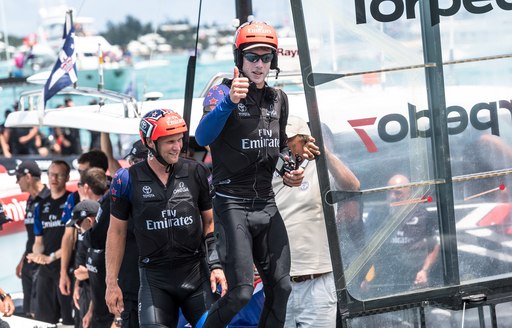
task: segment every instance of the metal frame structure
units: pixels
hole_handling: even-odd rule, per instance
[[[498,304],[512,301],[512,278],[506,278],[482,281],[482,282],[460,284],[453,193],[453,182],[481,178],[477,176],[463,176],[453,177],[451,171],[443,72],[443,65],[452,65],[464,62],[508,57],[508,55],[479,58],[443,63],[441,49],[439,25],[431,26],[430,1],[419,1],[424,64],[407,67],[390,68],[389,71],[413,68],[424,67],[426,80],[429,108],[432,108],[432,141],[434,172],[434,180],[423,182],[435,188],[439,218],[440,237],[444,287],[417,292],[363,301],[354,299],[348,292],[335,217],[332,204],[357,195],[376,191],[367,189],[356,193],[331,191],[326,160],[321,155],[317,160],[318,173],[322,198],[328,201],[322,202],[329,241],[338,300],[339,314],[338,326],[352,327],[351,323],[355,318],[366,317],[408,309],[415,313],[407,322],[413,327],[427,327],[425,308],[432,307],[446,309],[452,311],[463,311],[463,316],[466,310],[477,308],[480,327],[486,327],[486,321],[493,327],[498,327],[496,308]],[[322,136],[318,104],[315,86],[338,78],[365,73],[357,72],[350,74],[326,74],[313,72],[302,0],[290,0],[298,47],[300,54],[300,63],[311,129],[321,150],[324,143]],[[500,172],[486,172],[490,175]]]

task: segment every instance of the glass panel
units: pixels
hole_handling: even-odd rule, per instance
[[[469,328],[492,327],[491,322],[491,315],[489,306],[484,306],[479,308],[474,308],[457,311],[453,311],[434,307],[429,307],[425,308],[425,319],[426,327],[449,328],[457,328],[462,327]]]
[[[414,182],[444,183],[433,179],[434,160],[431,148],[431,115],[428,107],[418,2],[365,0],[319,1],[305,0],[303,4],[313,75],[306,81],[315,87],[327,152],[331,151],[353,171],[366,191],[385,187],[392,175],[401,174]],[[511,241],[511,205],[509,193],[512,156],[512,103],[508,86],[512,81],[512,70],[510,66],[509,18],[512,5],[500,0],[490,3],[441,1],[431,9],[431,24],[440,26],[445,78],[445,90],[450,152],[450,159],[436,158],[440,161],[449,160],[452,168],[455,217],[443,217],[444,222],[455,220],[461,283],[467,283],[509,274],[512,270]],[[426,206],[432,222],[438,222],[437,202],[445,202],[434,197],[431,204],[405,204],[406,210],[384,216],[384,222],[376,226],[368,224],[373,209],[388,202],[384,191],[364,194],[357,202],[361,232],[347,224],[350,218],[337,213],[342,254],[349,290],[356,298],[364,299],[411,291],[415,288],[402,288],[388,276],[383,285],[371,294],[361,291],[361,278],[367,276],[370,261],[387,263],[391,255],[385,246],[397,238],[401,224],[407,224],[409,214],[418,206]],[[435,195],[434,186],[413,186],[411,200]],[[336,211],[346,211],[346,204],[339,203]],[[442,279],[437,279],[430,287],[443,285]],[[399,272],[400,264],[389,269]]]
[[[455,217],[457,228],[458,251],[461,283],[467,283],[477,280],[494,278],[512,273],[511,206],[511,196],[508,191],[511,186],[510,172],[512,160],[512,106],[509,87],[512,77],[509,58],[463,62],[487,56],[499,56],[512,54],[512,45],[509,41],[505,29],[510,30],[509,24],[502,23],[509,20],[510,12],[502,10],[500,3],[488,3],[484,8],[494,8],[484,15],[458,15],[448,18],[442,18],[440,27],[445,61],[453,62],[444,66],[452,172],[454,176],[454,187]]]
[[[361,300],[384,297],[390,295],[410,292],[442,285],[442,277],[440,268],[438,220],[433,185],[413,186],[404,175],[395,175],[387,183],[392,187],[373,193],[363,194],[360,199],[360,208],[362,215],[359,221],[354,219],[351,215],[356,198],[339,203],[337,210],[338,223],[346,277],[349,293],[355,298]]]
[[[304,9],[314,73],[350,74],[339,79],[317,86],[317,98],[324,136],[325,152],[332,152],[348,166],[360,181],[362,190],[386,187],[393,176],[403,175],[401,184],[432,180],[432,158],[430,142],[429,118],[426,114],[427,105],[419,20],[402,21],[385,24],[377,22],[356,25],[354,7],[347,1],[306,1]],[[434,250],[438,254],[438,220],[433,185],[425,185],[366,193],[359,200],[359,221],[351,218],[354,200],[337,204],[337,214],[342,253],[349,293],[358,299],[376,298],[440,285],[439,270],[428,264],[428,272],[420,272],[429,254]],[[392,198],[394,192],[403,192],[402,198]],[[385,72],[366,72],[385,69]]]
[[[409,309],[386,313],[376,314],[363,317],[352,318],[347,320],[347,326],[352,328],[361,327],[369,328],[392,327],[419,327],[420,323],[420,318],[419,311],[416,307],[412,309]]]
[[[424,308],[425,320],[425,327],[448,328],[457,328],[462,327],[469,328],[492,327],[491,322],[491,315],[489,306],[485,306],[480,308],[473,308],[459,311],[455,311],[434,307],[428,307]],[[347,320],[348,327],[362,327],[369,328],[392,327],[421,327],[420,322],[420,308],[413,308],[411,309],[397,311],[354,318]],[[496,306],[498,322],[498,327],[509,327],[511,322],[510,317],[510,302]],[[509,311],[508,315],[505,311]]]
[[[479,5],[485,12],[484,14],[470,14],[467,9],[474,4],[470,2],[465,2],[456,15],[448,17],[441,17],[440,25],[444,62],[459,61],[465,61],[476,58],[508,55],[512,54],[512,45],[509,37],[511,29],[509,22],[512,5],[499,0]],[[503,87],[507,85],[504,81],[512,82],[512,70],[510,66],[510,59],[502,59],[473,63],[466,63],[445,66],[445,78],[447,86],[451,84],[487,86],[491,85]],[[455,2],[443,0],[438,5],[443,8],[447,8],[451,5],[455,6]]]
[[[511,327],[512,325],[512,303],[508,301],[508,303],[497,304],[495,308],[496,312],[497,319],[497,323],[499,328]]]

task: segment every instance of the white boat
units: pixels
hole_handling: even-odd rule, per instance
[[[78,85],[85,87],[97,87],[99,82],[100,50],[103,62],[102,67],[104,78],[104,88],[117,91],[124,91],[132,76],[133,67],[130,59],[126,60],[123,56],[123,51],[117,46],[113,46],[102,36],[95,34],[91,26],[94,22],[93,18],[77,16],[73,20],[75,31],[75,50],[77,57],[76,65],[78,76]],[[66,4],[49,7],[43,7],[39,11],[41,21],[37,34],[37,41],[31,49],[26,49],[24,54],[34,56],[26,64],[17,75],[30,76],[36,75],[38,78],[33,78],[32,83],[39,83],[44,84],[52,69],[63,43],[62,35],[66,12],[71,9]]]

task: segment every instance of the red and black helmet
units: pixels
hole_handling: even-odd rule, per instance
[[[187,132],[187,125],[183,118],[177,113],[171,110],[165,109],[154,109],[144,115],[140,122],[139,131],[141,139],[144,145],[147,145],[146,138],[156,141],[161,137]]]
[[[275,29],[271,26],[264,22],[252,21],[243,24],[236,30],[234,41],[234,51],[235,63],[241,71],[243,60],[243,51],[259,47],[267,47],[271,49],[274,55],[270,68],[278,70],[277,50],[278,48],[278,38]]]

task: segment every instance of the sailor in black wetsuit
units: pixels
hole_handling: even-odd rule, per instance
[[[190,324],[195,325],[213,302],[218,282],[222,285],[223,294],[226,288],[225,278],[218,261],[213,234],[213,217],[211,206],[210,186],[211,178],[209,170],[201,163],[179,157],[183,142],[183,133],[187,131],[186,124],[179,114],[169,110],[157,109],[149,112],[141,119],[140,128],[141,138],[150,152],[149,158],[126,169],[118,170],[113,179],[111,189],[111,219],[106,243],[107,287],[107,304],[111,312],[118,316],[123,308],[122,298],[117,279],[123,254],[128,219],[133,220],[136,239],[139,251],[140,284],[139,297],[139,319],[140,327],[177,327],[179,308]]]
[[[235,66],[233,80],[226,80],[211,89],[204,100],[205,114],[196,131],[196,141],[203,146],[210,145],[213,159],[213,183],[215,187],[215,197],[213,201],[215,229],[218,240],[218,251],[228,282],[229,292],[213,305],[203,327],[225,327],[231,320],[251,299],[253,291],[253,261],[256,266],[264,284],[265,301],[258,327],[282,327],[285,319],[287,301],[291,288],[289,275],[290,267],[290,255],[287,234],[283,221],[276,206],[271,183],[277,160],[281,152],[287,154],[287,139],[285,131],[288,114],[288,103],[286,93],[268,86],[265,81],[270,69],[277,69],[277,34],[271,26],[261,22],[250,22],[239,27],[235,35]],[[284,174],[283,181],[290,186],[300,186],[305,171],[301,168]],[[305,155],[308,159],[315,156],[308,150]],[[318,148],[312,143],[311,148],[319,155]]]
[[[22,279],[23,299],[23,312],[28,317],[33,317],[36,308],[35,295],[35,287],[33,291],[34,280],[33,278],[38,267],[37,263],[30,263],[26,257],[32,250],[35,238],[34,231],[34,207],[43,199],[49,197],[50,191],[46,185],[41,182],[41,170],[35,161],[25,160],[15,170],[17,184],[22,192],[28,192],[30,196],[27,200],[26,206],[24,222],[28,236],[24,253],[19,263],[16,268],[16,275]]]
[[[34,319],[55,324],[62,318],[62,324],[69,325],[74,323],[72,314],[71,296],[60,294],[59,285],[59,277],[61,252],[60,246],[65,227],[60,219],[63,211],[64,205],[69,193],[66,189],[66,183],[69,179],[70,167],[64,160],[53,160],[48,169],[48,177],[50,189],[50,195],[37,204],[34,211],[34,229],[35,239],[33,247],[33,252],[27,255],[28,261],[40,264],[36,281],[36,298],[37,306]]]

